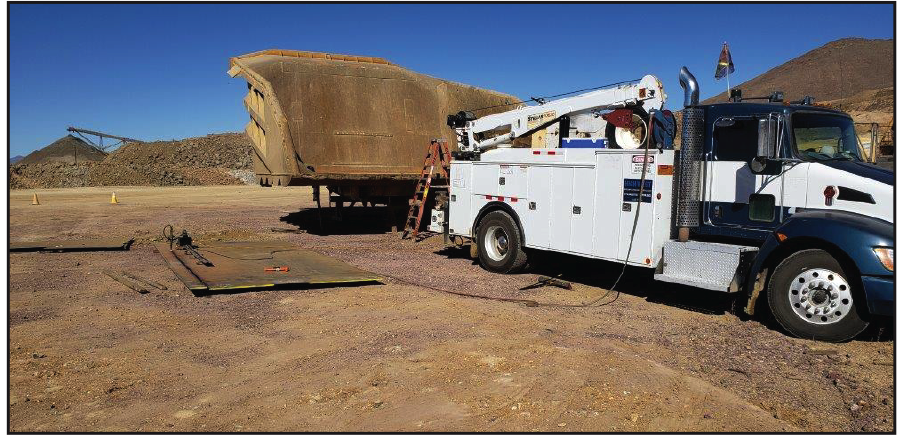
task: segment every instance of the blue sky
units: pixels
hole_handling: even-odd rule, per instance
[[[65,128],[71,125],[146,140],[173,139],[242,129],[248,118],[240,102],[247,89],[243,80],[226,76],[228,57],[268,48],[280,48],[382,57],[418,72],[526,97],[548,95],[654,74],[662,80],[669,96],[668,107],[679,110],[682,99],[676,76],[681,65],[687,65],[699,79],[702,99],[724,91],[725,83],[712,79],[722,41],[730,43],[736,70],[731,83],[738,84],[825,43],[843,37],[893,38],[894,5],[780,4],[698,5],[609,4],[559,5],[485,5],[463,4],[411,5],[200,5],[172,4],[120,5],[14,5],[9,5],[10,153],[24,155],[66,134]]]

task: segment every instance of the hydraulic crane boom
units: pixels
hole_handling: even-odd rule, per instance
[[[667,99],[660,81],[654,76],[647,75],[637,82],[594,91],[575,96],[523,107],[505,112],[476,118],[469,112],[462,112],[448,117],[448,124],[456,129],[460,152],[481,152],[491,148],[510,144],[516,138],[526,136],[568,117],[572,123],[569,127],[587,132],[599,132],[597,125],[606,123],[600,120],[600,111],[622,108],[639,108],[648,113],[652,110],[660,110]],[[508,128],[509,132],[491,137],[483,137],[486,132]],[[568,136],[568,132],[560,132],[564,136]]]

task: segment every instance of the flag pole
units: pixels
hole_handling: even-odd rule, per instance
[[[726,77],[727,91],[727,95],[729,99],[730,97],[730,81],[729,77],[728,68],[726,68]]]
[[[726,81],[727,89],[726,98],[730,98],[730,85],[729,70],[731,69],[727,65],[725,69],[726,73]],[[722,43],[726,48],[727,50],[727,42]],[[729,59],[730,57],[730,52],[729,54]]]

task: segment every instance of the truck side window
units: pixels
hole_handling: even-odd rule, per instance
[[[739,161],[748,162],[756,156],[757,152],[758,120],[751,118],[735,118],[734,123],[730,126],[716,126],[713,133],[715,155],[717,161]]]

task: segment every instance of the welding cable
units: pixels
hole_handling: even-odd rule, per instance
[[[495,297],[461,292],[444,289],[421,283],[414,282],[388,274],[378,273],[378,275],[389,278],[401,283],[424,288],[436,291],[463,297],[467,297],[481,299],[507,302],[520,303],[530,307],[543,306],[544,305],[532,300],[527,299],[511,298]]]
[[[639,188],[638,199],[638,203],[636,209],[628,248],[623,266],[618,277],[609,291],[612,292],[616,287],[624,275],[631,253],[636,232],[642,201],[648,163],[650,144],[650,139],[652,136],[652,123],[654,111],[650,111],[649,115],[650,123],[645,123],[646,133],[643,163]],[[616,295],[614,299],[604,305],[610,304],[614,302],[618,299],[620,292],[616,290]]]
[[[444,289],[421,283],[414,282],[401,278],[387,274],[379,273],[380,276],[390,278],[398,282],[413,286],[420,287],[457,296],[488,300],[516,303],[521,303],[528,307],[574,308],[585,308],[593,306],[601,306],[609,304],[593,305],[610,295],[610,291],[608,291],[598,298],[586,303],[578,304],[570,304],[548,303],[540,302],[530,299],[515,298],[495,297],[462,292]]]

